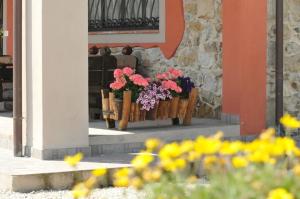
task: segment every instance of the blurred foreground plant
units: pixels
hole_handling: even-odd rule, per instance
[[[151,139],[146,142],[146,149],[143,151],[132,160],[132,168],[125,168],[117,171],[114,175],[114,185],[117,187],[133,187],[144,192],[146,199],[300,199],[300,150],[293,139],[289,137],[275,137],[275,129],[268,129],[261,134],[258,138],[250,142],[232,141],[226,141],[222,140],[223,133],[219,132],[215,136],[207,137],[201,136],[194,140],[186,140],[178,143],[176,142],[165,144],[157,139]],[[298,128],[299,121],[288,114],[280,121],[288,128]],[[200,182],[203,178],[208,180],[209,186]],[[84,187],[77,185],[85,191]]]

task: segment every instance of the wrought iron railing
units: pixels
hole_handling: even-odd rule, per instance
[[[159,0],[89,0],[89,32],[102,31],[115,31],[138,30],[159,30]]]

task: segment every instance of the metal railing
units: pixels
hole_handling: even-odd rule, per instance
[[[139,30],[159,30],[159,0],[89,0],[89,32],[102,31],[116,31]]]

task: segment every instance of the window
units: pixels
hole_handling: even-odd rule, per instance
[[[160,30],[160,0],[89,0],[89,32],[94,32],[117,31],[126,31],[149,30]]]

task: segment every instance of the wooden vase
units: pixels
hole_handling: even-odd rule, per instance
[[[178,108],[180,98],[179,97],[175,97],[170,101],[169,114],[169,118],[173,118],[171,119],[177,118]]]
[[[141,112],[140,109],[140,105],[136,103],[131,103],[130,113],[130,117],[129,121],[132,122],[136,122],[140,121],[140,116]]]
[[[107,90],[101,90],[102,98],[102,110],[103,118],[105,119],[109,119],[110,115],[109,97],[109,91]]]
[[[114,110],[115,120],[119,121],[120,120],[122,119],[123,100],[122,99],[118,99],[116,98],[114,102]]]
[[[179,102],[178,107],[178,111],[177,116],[178,118],[183,120],[184,119],[187,112],[187,108],[189,103],[189,100],[187,99],[180,99]]]
[[[125,91],[123,95],[123,103],[122,114],[122,118],[119,124],[119,130],[123,130],[127,129],[130,113],[131,98],[132,92],[130,91]]]
[[[169,113],[170,101],[160,101],[158,109],[157,118],[163,120],[168,119],[169,117]]]
[[[156,120],[157,118],[159,104],[156,104],[154,108],[155,109],[152,109],[146,112],[146,119],[149,120]]]
[[[183,121],[183,125],[191,125],[192,121],[192,115],[194,110],[196,106],[198,94],[199,94],[199,90],[197,88],[193,88],[191,92],[190,93],[189,97],[189,101],[187,109],[187,112],[185,116]]]

